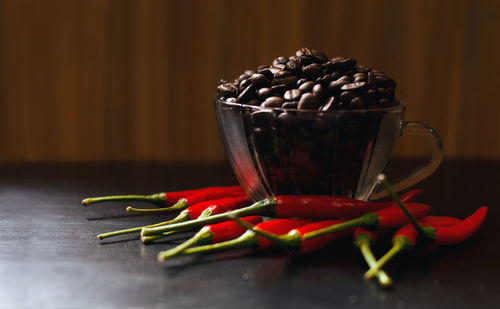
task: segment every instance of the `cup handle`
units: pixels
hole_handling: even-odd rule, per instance
[[[443,148],[440,136],[438,134],[434,129],[425,123],[416,121],[408,121],[403,124],[403,127],[401,137],[409,135],[420,135],[427,139],[427,140],[431,146],[431,152],[426,162],[422,166],[410,173],[410,175],[394,184],[392,184],[393,189],[397,192],[405,189],[415,184],[431,175],[438,167],[442,160],[443,152]],[[370,198],[371,200],[382,198],[389,194],[384,190],[380,190],[374,193]]]

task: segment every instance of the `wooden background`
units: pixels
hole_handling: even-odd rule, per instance
[[[382,69],[398,81],[397,96],[408,104],[407,119],[425,121],[435,127],[443,138],[446,158],[500,158],[500,40],[500,1],[457,0],[441,1],[408,1],[398,0],[376,1],[263,1],[214,0],[198,1],[59,0],[0,0],[0,161],[94,161],[98,160],[215,161],[225,159],[212,108],[212,97],[219,78],[232,79],[246,69],[269,63],[276,57],[292,55],[296,49],[305,46],[321,50],[331,57],[339,55],[354,57],[360,63]],[[397,147],[397,154],[408,157],[419,153],[411,140]]]

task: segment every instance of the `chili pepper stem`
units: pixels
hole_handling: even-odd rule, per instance
[[[158,253],[158,259],[160,262],[179,254],[181,252],[201,242],[205,242],[210,240],[212,236],[211,231],[207,228],[202,228],[198,233],[188,240],[177,246],[169,250]],[[157,237],[155,236],[145,236],[148,237]]]
[[[215,215],[205,218],[198,219],[171,225],[149,228],[143,228],[141,232],[141,236],[157,235],[169,231],[184,229],[188,229],[209,224],[220,222],[226,220],[228,213],[233,213],[239,216],[245,216],[258,214],[263,215],[270,213],[272,213],[272,207],[276,205],[276,201],[272,197],[255,203],[250,206],[231,211],[227,213]]]
[[[355,241],[355,245],[359,248],[366,262],[370,268],[374,266],[377,262],[370,248],[371,239],[371,235],[365,233],[363,234],[359,234]],[[392,283],[392,279],[388,276],[386,272],[382,270],[380,270],[375,273],[380,284],[384,287],[389,287]]]
[[[141,236],[140,240],[141,240],[142,243],[147,244],[148,244],[156,240],[165,238],[170,235],[177,233],[179,231],[173,231],[169,232],[166,232],[162,234],[158,235],[148,236]]]
[[[400,252],[407,249],[411,248],[412,245],[410,240],[404,235],[394,238],[393,247],[381,258],[373,265],[371,265],[369,270],[364,274],[364,279],[367,280],[372,278],[388,261]]]
[[[119,201],[123,202],[124,201],[128,202],[131,201],[142,201],[160,205],[165,205],[166,201],[165,192],[158,193],[149,195],[118,195],[98,197],[87,198],[82,200],[82,205],[85,206],[92,204],[108,201],[118,202]]]
[[[378,215],[372,212],[369,212],[355,219],[354,219],[330,226],[304,234],[302,238],[305,240],[336,232],[350,228],[359,227],[372,226],[376,226],[379,221]]]
[[[185,212],[181,212],[177,217],[171,220],[151,225],[121,230],[105,233],[97,235],[97,238],[101,240],[107,238],[120,235],[132,233],[136,232],[140,232],[144,228],[152,228],[173,224],[183,222],[189,220],[189,214]]]
[[[186,200],[182,198],[175,204],[171,206],[164,208],[148,209],[144,209],[134,208],[130,206],[127,207],[125,211],[135,213],[142,214],[151,214],[168,213],[184,209],[188,206],[188,204]]]
[[[209,253],[231,249],[241,248],[258,247],[258,242],[257,235],[252,231],[248,231],[239,237],[232,240],[214,244],[196,247],[194,248],[189,248],[176,254],[172,256],[162,256],[161,262],[171,257],[177,257],[189,255],[194,254],[202,254]],[[159,261],[160,259],[160,255],[163,255],[163,252],[159,252]]]
[[[435,234],[429,229],[421,226],[412,215],[396,193],[394,191],[389,183],[385,174],[380,174],[377,176],[377,180],[384,188],[389,194],[390,196],[402,210],[406,215],[416,230],[418,231],[419,235],[425,239],[435,239]]]

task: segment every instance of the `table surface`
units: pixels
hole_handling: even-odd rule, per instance
[[[402,255],[385,268],[394,280],[394,287],[388,290],[380,288],[375,281],[365,282],[361,277],[367,268],[361,256],[350,240],[341,241],[313,254],[299,257],[289,257],[278,249],[257,253],[247,250],[220,253],[209,256],[174,259],[165,263],[158,263],[156,258],[159,251],[170,248],[190,235],[182,234],[159,244],[143,245],[134,234],[100,241],[95,238],[98,233],[162,221],[170,216],[141,216],[124,214],[124,203],[108,203],[82,207],[79,201],[88,196],[127,193],[149,193],[214,185],[232,185],[235,181],[228,164],[167,166],[156,164],[14,164],[0,165],[0,308],[96,308],[198,308],[304,308],[348,307],[373,308],[490,308],[497,303],[500,254],[495,226],[499,219],[497,186],[500,182],[500,162],[450,161],[444,163],[433,176],[418,185],[424,192],[419,200],[433,206],[433,214],[464,217],[483,204],[491,207],[488,218],[479,232],[465,243],[424,254],[420,251]],[[381,241],[375,251],[379,257],[389,246],[388,241]],[[133,203],[138,207],[146,204]]]

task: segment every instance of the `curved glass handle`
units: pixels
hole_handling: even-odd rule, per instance
[[[404,123],[401,137],[409,135],[419,135],[426,138],[431,146],[431,152],[426,162],[419,168],[410,173],[410,175],[398,182],[392,185],[393,189],[397,192],[405,189],[415,184],[431,175],[438,167],[442,160],[442,152],[443,147],[440,137],[434,129],[425,123],[416,121],[409,121]],[[378,199],[388,195],[384,189],[373,194],[369,199]]]

